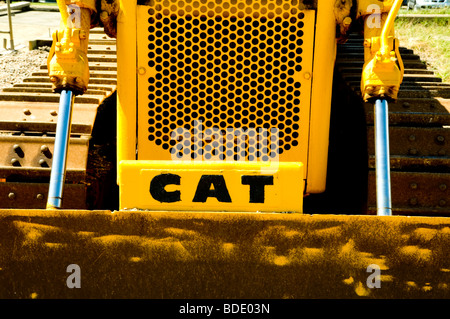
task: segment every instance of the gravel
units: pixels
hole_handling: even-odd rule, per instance
[[[17,83],[21,83],[23,79],[31,76],[33,72],[36,72],[40,70],[40,66],[46,64],[49,50],[49,47],[42,47],[29,51],[28,49],[20,50],[0,55],[0,90],[4,88],[11,87]]]

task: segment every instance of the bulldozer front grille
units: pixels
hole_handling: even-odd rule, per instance
[[[138,93],[147,97],[146,104],[138,106],[145,109],[139,113],[139,121],[146,126],[145,138],[140,136],[144,144],[150,143],[150,148],[160,148],[173,158],[212,159],[229,160],[260,160],[265,161],[302,147],[301,123],[307,123],[309,119],[301,117],[301,107],[309,108],[310,81],[305,81],[305,51],[312,51],[312,43],[305,43],[305,32],[309,32],[307,39],[312,39],[313,26],[305,27],[305,14],[313,15],[314,11],[301,11],[297,0],[262,0],[168,1],[157,0],[148,8],[148,27],[141,39],[146,39],[147,57],[138,57],[145,60],[150,73],[146,85],[147,91]],[[143,150],[140,142],[138,153],[150,154],[139,159],[152,159],[152,152]],[[307,71],[312,67],[311,52],[306,52]]]

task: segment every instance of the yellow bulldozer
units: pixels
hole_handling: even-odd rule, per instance
[[[449,152],[449,86],[433,75],[411,50],[401,47],[393,28],[402,0],[57,0],[61,16],[41,81],[21,87],[22,92],[40,92],[53,102],[33,107],[29,97],[26,110],[16,96],[14,110],[24,111],[19,120],[3,121],[5,163],[1,170],[0,259],[0,297],[9,298],[393,298],[450,297]],[[40,110],[45,113],[41,118],[31,119]]]

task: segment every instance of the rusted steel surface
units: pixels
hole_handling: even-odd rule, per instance
[[[47,102],[41,101],[34,103],[30,103],[22,101],[0,101],[0,111],[2,115],[0,119],[0,129],[3,131],[22,132],[26,131],[43,132],[55,132],[58,115],[58,104],[54,102]],[[95,120],[97,111],[98,104],[76,104],[72,117],[72,133],[77,134],[91,134],[93,124]],[[23,94],[28,92],[29,94],[33,94],[33,88],[23,87]],[[2,97],[0,92],[0,99]]]
[[[0,167],[0,178],[1,184],[7,181],[21,182],[44,181],[48,182],[50,179],[50,168],[37,167],[33,168],[25,167]],[[74,183],[84,183],[86,179],[86,169],[85,168],[81,169],[67,169],[66,174],[66,179]]]
[[[410,215],[424,215],[431,216],[438,215],[450,217],[450,173],[407,172],[391,171],[391,179],[392,195],[392,202],[395,214]],[[376,201],[375,172],[371,171],[369,175],[369,194],[368,199],[369,207],[371,207],[370,212],[375,214]]]
[[[445,83],[431,71],[427,69],[426,64],[410,50],[404,48],[400,48],[405,67],[404,79],[399,92],[397,101],[389,102],[390,146],[390,153],[393,213],[407,215],[432,215],[450,216],[450,195],[447,189],[450,185],[450,83]],[[350,92],[354,92],[354,98],[348,98],[347,102],[352,103],[356,109],[361,108],[366,122],[364,133],[367,137],[365,145],[368,162],[367,171],[368,188],[367,209],[370,214],[376,213],[375,159],[374,122],[374,108],[373,103],[364,103],[360,97],[360,84],[362,64],[364,59],[361,36],[353,35],[347,43],[339,46],[336,65],[336,69],[344,80]]]
[[[34,82],[25,82],[21,83],[18,83],[13,85],[13,87],[18,88],[47,88],[45,89],[51,88],[51,83],[38,82],[32,83]],[[112,84],[90,84],[89,87],[90,90],[101,90],[106,92],[104,93],[108,96],[115,91],[116,87],[116,85]]]
[[[12,135],[0,135],[0,154],[2,154],[0,165],[2,167],[20,167],[35,168],[39,167],[48,168],[52,167],[54,141],[55,137],[45,137],[21,135],[16,136]],[[68,155],[67,164],[67,169],[85,169],[87,165],[87,161],[89,144],[89,136],[82,136],[77,138],[75,137],[70,138],[69,145],[71,151]]]
[[[413,172],[418,171],[422,171],[426,169],[430,172],[450,172],[450,160],[448,156],[436,157],[428,157],[406,156],[402,156],[390,155],[390,164],[391,170],[398,171],[408,171]],[[369,169],[375,169],[375,155],[369,155]]]
[[[389,103],[389,121],[391,125],[401,125],[408,126],[412,125],[423,126],[437,126],[450,125],[450,99],[438,98],[399,98],[397,101]],[[368,124],[373,124],[374,118],[374,108],[372,103],[364,103],[364,110],[367,116],[366,120]]]
[[[45,208],[48,184],[52,162],[52,157],[59,106],[59,94],[52,93],[50,81],[48,75],[46,61],[42,61],[41,70],[32,74],[21,83],[16,83],[13,87],[4,89],[0,94],[0,111],[2,115],[0,121],[0,177],[1,201],[0,208]],[[115,90],[117,81],[116,77],[117,65],[115,40],[104,38],[107,36],[99,29],[94,29],[91,34],[88,55],[90,70],[90,85],[86,94],[76,97],[72,117],[72,125],[67,164],[66,185],[64,189],[64,208],[87,208],[87,186],[93,187],[98,192],[95,178],[88,177],[101,171],[90,165],[88,161],[99,162],[102,157],[90,143],[99,108],[105,100],[111,96]],[[7,196],[13,193],[13,200]],[[91,158],[94,153],[95,158]]]
[[[406,156],[420,156],[425,161],[427,158],[440,157],[450,156],[450,130],[442,127],[407,127],[391,126],[389,130],[389,135],[392,142],[390,146],[390,154],[393,156],[401,155]],[[375,154],[375,149],[374,145],[375,141],[374,136],[374,129],[372,126],[368,128],[368,150],[370,155]]]
[[[94,78],[90,79],[89,83],[92,84],[110,85],[113,84],[113,85],[117,84],[117,80],[113,78],[108,78],[104,77],[106,78]],[[51,83],[48,77],[44,76],[31,76],[33,77],[25,78],[22,82],[29,83]],[[104,60],[99,59],[99,62],[111,62],[106,59]]]
[[[5,209],[3,208],[38,209],[45,209],[48,195],[48,183],[34,183],[26,182],[22,183],[18,182],[5,182],[0,184],[0,208]],[[64,191],[64,197],[63,209],[86,209],[86,185],[82,184],[65,184]]]

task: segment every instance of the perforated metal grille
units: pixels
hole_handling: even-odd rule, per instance
[[[273,157],[298,146],[299,126],[300,84],[296,76],[302,69],[303,19],[304,15],[298,8],[298,0],[222,1],[157,1],[149,10],[149,67],[154,71],[149,80],[148,140],[181,158],[187,154],[194,158],[200,155],[209,158],[213,157],[223,159],[231,155],[235,159],[267,159],[267,155]],[[274,144],[274,134],[270,134],[266,144],[248,137],[272,128],[278,129],[278,145]],[[248,134],[240,145],[230,143],[226,132],[231,128]],[[199,132],[199,124],[205,138],[193,141]],[[265,146],[270,151],[260,152]],[[182,149],[175,146],[184,145]]]

